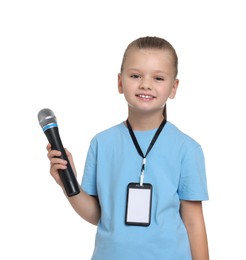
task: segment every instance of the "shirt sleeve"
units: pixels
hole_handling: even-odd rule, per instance
[[[180,200],[200,201],[204,200],[208,200],[207,182],[206,178],[205,163],[203,152],[201,147],[202,146],[198,145],[189,152],[188,152],[182,161],[181,168],[181,173],[179,186],[178,191],[179,196]]]
[[[96,174],[96,170],[97,152],[97,143],[95,138],[91,141],[90,145],[85,162],[84,173],[82,178],[81,187],[87,194],[97,196]]]

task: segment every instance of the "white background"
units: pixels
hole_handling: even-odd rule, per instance
[[[23,259],[27,260],[52,259],[90,259],[94,245],[95,227],[82,220],[72,209],[60,189],[49,175],[49,163],[46,157],[46,148],[47,141],[38,123],[37,114],[42,108],[50,107],[56,114],[63,143],[73,154],[80,180],[82,176],[85,158],[90,140],[96,133],[126,119],[126,106],[123,96],[117,93],[117,78],[123,53],[128,43],[141,36],[160,36],[170,41],[175,47],[179,57],[179,73],[180,85],[176,98],[168,102],[168,119],[199,142],[202,146],[206,157],[207,173],[210,201],[203,203],[209,242],[211,260],[246,259],[245,242],[245,150],[246,143],[245,138],[245,68],[246,50],[245,25],[246,23],[244,1],[210,0],[205,1],[193,0],[140,0],[104,1],[24,0],[20,1],[2,0],[0,4],[0,127],[1,166],[0,195],[1,203],[0,236],[1,242],[0,259]]]

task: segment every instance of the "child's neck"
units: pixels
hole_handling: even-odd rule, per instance
[[[164,118],[162,112],[160,115],[160,113],[152,115],[145,114],[141,115],[135,115],[131,113],[129,113],[128,117],[128,121],[129,121],[133,130],[141,131],[150,130],[154,129],[159,127]]]

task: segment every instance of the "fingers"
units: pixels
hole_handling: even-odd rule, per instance
[[[47,154],[47,156],[49,159],[50,160],[54,157],[60,157],[61,156],[61,152],[56,150],[49,150]]]
[[[56,170],[54,171],[60,170],[58,169],[65,170],[67,167],[67,161],[59,158],[54,157],[50,159],[51,170],[53,171]]]
[[[53,150],[52,151],[51,146],[49,143],[46,148],[48,152],[48,153],[47,155],[50,160],[54,157],[60,157],[62,155],[60,151],[56,150]],[[68,158],[72,158],[72,154],[65,148],[65,151]]]
[[[51,144],[49,143],[46,148],[48,152],[51,151]]]
[[[50,161],[50,172],[53,177],[57,176],[58,174],[58,170],[65,170],[67,167],[67,161],[60,158],[61,154],[61,152],[56,150],[52,150],[50,144],[48,144],[47,147],[47,152],[48,150],[47,156]]]
[[[56,181],[60,184],[59,172],[57,171],[61,170],[65,170],[67,167],[67,163],[69,163],[65,160],[60,158],[60,157],[62,154],[60,151],[56,150],[52,150],[51,146],[49,143],[46,148],[48,152],[47,155],[47,156],[50,161],[50,174],[54,177]],[[66,154],[73,170],[76,177],[76,171],[73,160],[72,155],[66,148],[65,150]]]
[[[57,170],[60,169],[66,169],[67,161],[60,158],[61,154],[61,152],[56,150],[50,150],[47,155],[48,159],[49,158],[51,166],[52,167]]]

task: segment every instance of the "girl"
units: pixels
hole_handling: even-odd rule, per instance
[[[86,161],[80,194],[67,198],[74,209],[81,217],[89,222],[98,226],[95,247],[92,260],[134,260],[138,259],[147,260],[199,260],[209,260],[208,248],[201,201],[208,199],[203,152],[199,144],[166,120],[166,101],[175,97],[179,82],[177,78],[178,66],[178,59],[175,51],[171,44],[162,38],[154,37],[142,37],[129,44],[124,54],[121,69],[118,78],[118,87],[119,93],[124,95],[128,105],[128,117],[126,121],[119,124],[96,135],[91,142]],[[48,157],[51,162],[50,172],[58,184],[62,186],[57,170],[66,168],[66,161],[59,159],[60,152],[53,150],[47,145]],[[69,160],[74,168],[71,154],[67,151]]]

